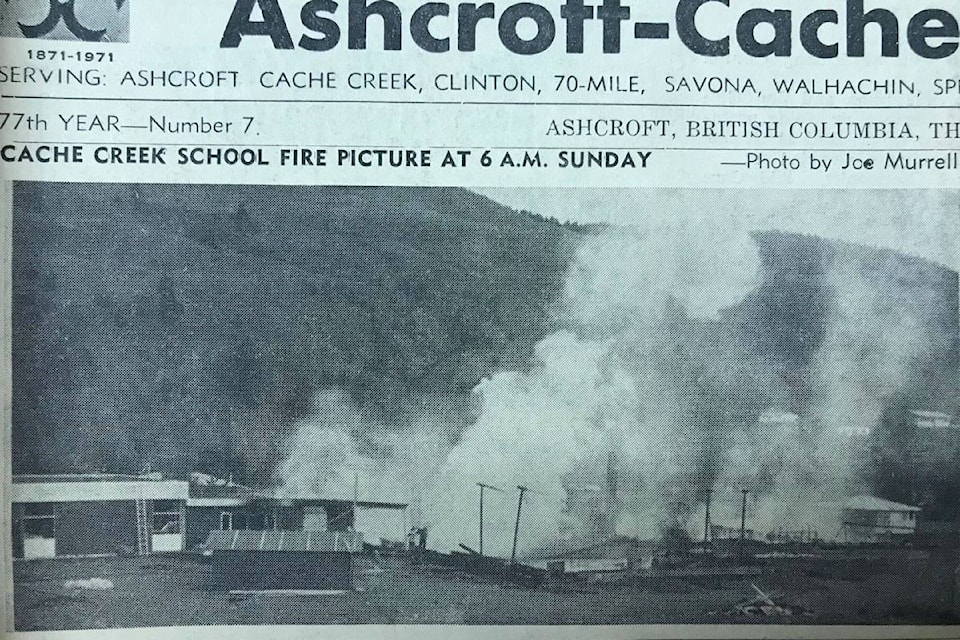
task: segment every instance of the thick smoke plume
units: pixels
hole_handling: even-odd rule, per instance
[[[759,259],[748,231],[699,222],[695,224],[608,230],[583,241],[554,312],[564,328],[538,343],[529,370],[498,372],[475,387],[480,414],[454,443],[448,444],[443,426],[429,420],[398,432],[367,422],[342,394],[327,392],[319,398],[315,419],[302,424],[277,475],[282,492],[395,497],[413,503],[412,523],[429,526],[431,546],[442,549],[477,543],[477,481],[497,485],[507,493],[487,493],[485,553],[510,555],[519,484],[530,488],[521,510],[520,552],[584,535],[587,523],[567,508],[567,488],[604,487],[606,463],[612,453],[618,467],[617,533],[650,539],[668,535],[702,536],[706,498],[712,494],[713,523],[739,527],[741,489],[749,490],[749,527],[762,535],[769,531],[811,529],[826,539],[838,534],[840,501],[867,488],[857,484],[849,435],[869,431],[881,416],[884,398],[902,388],[925,343],[924,321],[886,303],[880,284],[851,266],[835,265],[828,270],[826,333],[808,370],[808,399],[799,407],[788,407],[782,381],[756,362],[755,355],[717,315],[740,301],[760,283]],[[372,440],[380,454],[361,453],[357,438]]]
[[[583,529],[565,512],[565,484],[574,488],[603,484],[603,472],[611,451],[619,463],[623,505],[620,529],[633,535],[654,536],[677,526],[684,528],[701,492],[712,485],[717,473],[719,437],[724,430],[725,390],[736,383],[737,372],[725,371],[705,329],[720,309],[740,300],[755,285],[758,262],[754,246],[748,235],[708,237],[713,229],[682,229],[614,230],[589,239],[580,248],[556,312],[567,328],[543,340],[536,348],[536,360],[530,371],[502,373],[485,381],[476,389],[482,400],[482,414],[449,454],[432,497],[433,512],[451,514],[436,529],[441,540],[464,535],[462,523],[476,521],[474,504],[463,500],[474,481],[492,482],[513,492],[489,523],[494,550],[509,551],[517,484],[534,489],[524,509],[521,544],[524,548],[545,544]]]
[[[311,418],[298,424],[294,435],[288,444],[288,456],[276,471],[277,495],[284,498],[323,496],[330,499],[405,503],[410,505],[408,522],[400,523],[379,520],[363,520],[364,510],[359,511],[356,527],[374,542],[379,535],[395,541],[403,527],[411,522],[422,522],[423,514],[419,501],[448,448],[439,424],[423,411],[418,422],[399,432],[363,416],[343,390],[330,389],[317,394]]]

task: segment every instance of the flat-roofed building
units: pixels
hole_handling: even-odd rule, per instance
[[[134,476],[93,474],[89,475],[48,475],[14,476],[12,489],[13,557],[20,559],[96,556],[123,554],[142,554],[184,550],[185,512],[189,489],[188,482],[161,479],[156,475]]]
[[[350,551],[361,551],[364,538],[375,545],[383,540],[399,543],[404,540],[407,532],[406,503],[359,499],[355,501],[337,497],[315,496],[280,497],[268,491],[260,491],[229,482],[218,481],[207,483],[192,482],[187,503],[186,548],[192,550],[202,547],[214,531],[297,532],[356,532],[362,535]],[[356,539],[349,536],[340,536],[342,541]]]
[[[918,507],[894,502],[873,496],[853,496],[843,505],[843,531],[845,541],[855,543],[887,542],[906,539],[914,536],[919,515],[922,510]]]

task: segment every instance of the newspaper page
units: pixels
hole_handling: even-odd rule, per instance
[[[165,0],[3,0],[0,4],[0,233],[3,623],[13,638],[328,638],[957,637],[960,618],[960,366],[958,291],[960,260],[960,0]]]

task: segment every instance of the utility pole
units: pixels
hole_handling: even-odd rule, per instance
[[[617,522],[619,518],[619,485],[617,471],[617,461],[615,452],[611,451],[608,458],[607,474],[606,479],[607,489],[604,507],[604,520],[603,524],[604,528],[603,535],[608,538],[615,535]]]
[[[479,519],[479,554],[483,556],[484,507],[484,490],[489,489],[504,493],[505,492],[497,487],[480,482],[476,483],[480,490]]]
[[[743,547],[745,539],[745,534],[746,532],[745,525],[747,502],[747,497],[750,491],[746,489],[742,489],[742,498],[741,521],[740,541],[741,553],[743,552]]]
[[[477,483],[479,487],[479,554],[483,556],[483,541],[484,519],[483,507],[484,505],[484,491],[486,487],[483,483]]]
[[[515,564],[515,559],[517,546],[519,527],[520,518],[524,494],[530,490],[526,487],[522,486],[518,486],[519,494],[517,514],[516,518],[511,557],[511,565]]]
[[[352,518],[351,529],[355,531],[356,527],[357,505],[358,500],[359,484],[358,475],[355,471],[354,477],[353,498],[352,511],[351,516]]]
[[[710,534],[711,520],[710,513],[711,503],[712,489],[707,489],[706,492],[705,513],[704,536],[703,540],[705,548],[710,541]]]

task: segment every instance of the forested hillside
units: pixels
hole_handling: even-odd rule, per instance
[[[16,472],[139,471],[147,466],[179,475],[197,467],[213,473],[237,473],[249,481],[263,480],[276,462],[292,423],[308,414],[316,390],[342,387],[365,413],[385,424],[403,424],[409,407],[426,404],[464,419],[470,389],[486,374],[507,367],[523,367],[533,344],[551,329],[549,307],[558,294],[580,229],[507,208],[468,191],[447,189],[19,184],[15,190],[14,269],[14,466]]]

